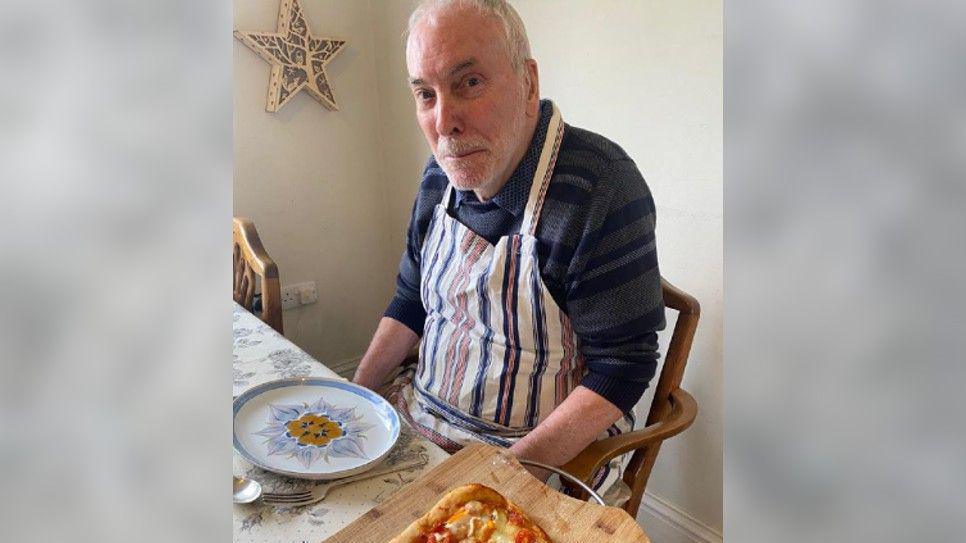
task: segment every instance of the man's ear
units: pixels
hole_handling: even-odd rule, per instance
[[[526,59],[525,64],[527,91],[527,99],[526,114],[530,117],[538,117],[540,110],[539,77],[537,64],[534,59]]]

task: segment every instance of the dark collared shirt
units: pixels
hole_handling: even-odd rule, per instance
[[[600,135],[565,124],[564,136],[536,231],[541,276],[555,302],[569,315],[588,369],[581,384],[604,397],[626,413],[639,400],[656,370],[658,357],[657,333],[665,324],[655,241],[655,209],[651,194],[636,165],[620,147]],[[472,191],[457,191],[449,210],[452,216],[494,245],[500,237],[518,232],[553,105],[544,99],[541,104],[541,118],[526,155],[501,190],[489,202],[480,202]],[[435,205],[439,203],[449,180],[432,156],[427,164],[413,210],[397,280],[397,291],[385,314],[405,324],[421,336],[426,315],[420,296],[420,259],[422,246]]]

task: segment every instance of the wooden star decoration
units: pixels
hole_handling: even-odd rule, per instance
[[[303,88],[330,110],[338,110],[334,95],[328,81],[325,65],[346,46],[347,41],[313,36],[298,0],[281,0],[276,33],[251,32],[235,30],[233,35],[272,65],[266,110],[275,113]]]

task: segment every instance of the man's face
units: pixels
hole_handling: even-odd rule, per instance
[[[512,173],[531,136],[525,130],[527,116],[535,116],[539,109],[537,91],[530,91],[526,76],[514,69],[505,44],[505,35],[500,22],[469,7],[453,7],[425,15],[413,30],[407,45],[407,61],[412,91],[416,101],[418,122],[438,162],[454,185],[461,190],[476,190],[487,198],[492,197]],[[526,68],[532,71],[535,86],[535,65],[530,61]]]

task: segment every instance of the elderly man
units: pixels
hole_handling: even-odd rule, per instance
[[[601,136],[563,123],[556,105],[540,98],[537,65],[531,57],[524,26],[515,10],[502,0],[436,0],[422,3],[411,16],[406,55],[417,119],[432,149],[415,202],[394,296],[353,379],[368,388],[381,387],[421,338],[418,364],[401,372],[387,394],[411,427],[451,452],[474,440],[509,447],[517,456],[561,466],[595,440],[633,428],[632,406],[640,399],[657,366],[657,331],[665,326],[654,234],[654,203],[635,164],[620,147]],[[615,462],[596,475],[595,488],[617,479],[621,462]]]

